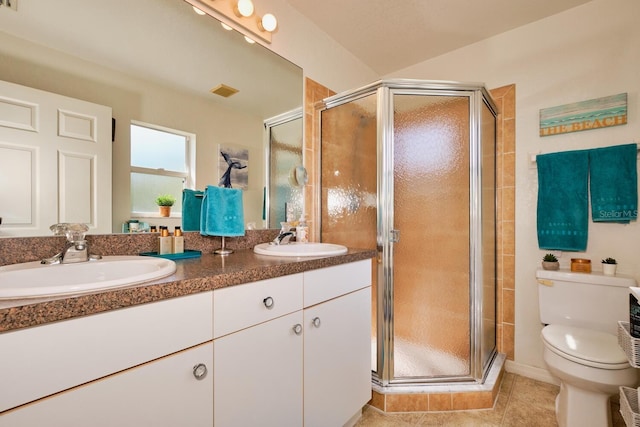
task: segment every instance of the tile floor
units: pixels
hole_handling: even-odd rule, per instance
[[[559,389],[557,386],[509,373],[506,373],[494,409],[469,411],[406,413],[386,414],[370,406],[366,406],[362,418],[357,422],[356,427],[385,427],[432,426],[487,426],[550,427],[557,426],[554,409],[555,399]],[[612,404],[613,427],[624,427],[625,423],[619,411],[618,399],[614,398]]]

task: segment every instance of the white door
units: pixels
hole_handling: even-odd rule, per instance
[[[302,377],[303,361],[302,311],[298,311],[214,340],[214,425],[222,427],[302,427],[303,381]],[[292,330],[295,325],[299,325],[299,336]]]
[[[311,307],[304,310],[304,427],[342,426],[364,406],[371,399],[371,288],[368,287],[349,294]]]
[[[112,113],[111,108],[7,82],[0,81],[0,218],[0,236],[41,236],[50,234],[49,225],[61,222],[73,222],[89,224],[90,233],[111,233],[111,215]]]
[[[0,415],[0,427],[32,427],[37,426],[60,427],[174,427],[178,426],[209,427],[213,426],[213,345],[209,342],[89,383],[18,408]],[[203,374],[202,364],[209,371],[200,379],[196,379],[194,372],[197,365],[199,369],[198,373]]]

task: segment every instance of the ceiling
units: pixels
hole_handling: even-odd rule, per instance
[[[465,46],[589,2],[590,0],[301,0],[287,0],[287,2],[382,77],[387,74]]]

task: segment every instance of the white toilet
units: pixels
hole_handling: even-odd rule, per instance
[[[536,274],[538,282],[540,317],[544,327],[541,334],[544,345],[544,360],[551,374],[561,381],[560,392],[556,399],[556,417],[560,427],[612,426],[609,397],[619,393],[619,386],[635,387],[638,382],[638,370],[629,365],[626,355],[617,343],[617,320],[629,320],[629,287],[638,286],[633,278],[625,276],[605,276],[599,272],[587,273],[575,273],[567,271],[550,271],[539,269]]]

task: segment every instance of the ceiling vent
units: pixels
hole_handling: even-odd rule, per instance
[[[211,89],[211,93],[227,98],[239,92],[239,90],[224,84],[221,84]]]

